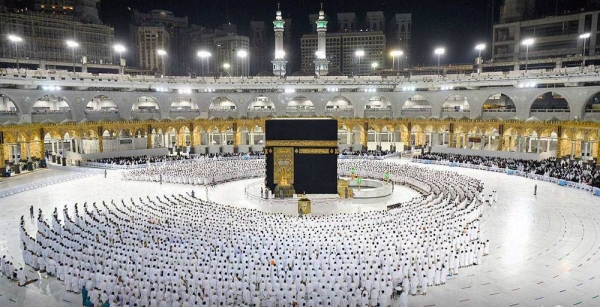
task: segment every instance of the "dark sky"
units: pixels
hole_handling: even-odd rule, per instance
[[[412,39],[413,65],[435,65],[434,48],[438,46],[446,47],[445,63],[473,63],[477,55],[473,47],[479,42],[486,42],[489,47],[491,37],[490,23],[492,2],[498,7],[501,0],[351,0],[324,0],[325,13],[332,19],[339,12],[357,12],[360,18],[367,11],[383,10],[387,20],[391,19],[395,13],[412,13],[413,24]],[[227,14],[230,22],[236,24],[240,33],[245,34],[250,20],[262,20],[270,23],[274,18],[278,0],[101,0],[101,13],[103,21],[115,27],[118,40],[126,38],[130,13],[128,8],[146,12],[152,9],[165,9],[173,11],[178,16],[188,16],[191,23],[211,27],[215,27],[225,22]],[[310,30],[308,14],[318,13],[320,0],[280,0],[284,17],[291,17],[299,49],[299,37]],[[494,14],[498,15],[497,7]],[[489,55],[489,48],[485,52]]]

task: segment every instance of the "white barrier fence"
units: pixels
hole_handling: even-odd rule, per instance
[[[600,189],[586,184],[569,181],[557,178],[534,174],[516,170],[513,170],[495,167],[491,167],[480,165],[476,165],[465,163],[458,163],[454,162],[433,160],[417,159],[412,158],[412,162],[427,164],[443,165],[453,167],[459,167],[490,171],[501,173],[505,173],[508,175],[515,175],[532,179],[555,183],[559,185],[584,190],[593,193],[598,196],[600,196]]]

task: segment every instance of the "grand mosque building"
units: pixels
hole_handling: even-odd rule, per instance
[[[388,74],[340,76],[331,74],[326,42],[327,22],[322,8],[316,21],[317,42],[314,52],[314,74],[304,76],[287,75],[284,39],[285,22],[279,8],[274,19],[275,52],[272,61],[272,76],[224,75],[217,77],[146,76],[120,73],[100,74],[69,70],[0,68],[0,272],[0,306],[536,306],[600,306],[600,188],[597,183],[600,148],[600,69],[581,56],[581,65],[548,69],[527,68],[526,50],[518,50],[510,71],[490,72],[479,70],[473,73],[416,75]],[[283,187],[293,183],[293,155],[336,154],[339,194],[279,196],[265,187],[265,156],[275,158],[275,183]],[[268,140],[266,130],[270,119],[336,119],[338,142],[324,144],[317,136],[306,140]],[[312,201],[312,211],[302,211],[297,202],[305,196]],[[565,171],[559,176],[549,171],[550,160]]]

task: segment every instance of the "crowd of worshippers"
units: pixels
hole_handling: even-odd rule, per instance
[[[63,207],[61,216],[56,208],[51,214],[39,213],[37,217],[37,231],[31,235],[22,226],[20,235],[25,263],[34,269],[58,279],[69,292],[84,293],[81,298],[86,306],[149,306],[156,307],[213,306],[407,306],[408,295],[427,294],[430,287],[444,285],[449,276],[461,273],[464,268],[482,263],[484,256],[489,254],[490,243],[480,237],[480,219],[484,213],[483,198],[480,181],[453,172],[433,170],[407,164],[403,165],[365,160],[344,162],[343,167],[355,169],[357,173],[390,171],[394,176],[416,179],[433,192],[399,204],[389,210],[302,217],[262,212],[255,209],[238,208],[198,199],[187,194],[79,204]]]
[[[341,155],[348,156],[367,157],[371,156],[372,157],[377,157],[384,156],[395,153],[395,151],[389,150],[365,150],[355,151],[344,149],[341,153]]]
[[[4,254],[0,260],[0,274],[5,276],[9,280],[17,282],[19,286],[24,286],[28,280],[26,273],[22,268],[16,268],[13,263],[13,262],[8,260]]]
[[[169,155],[151,156],[144,155],[140,156],[118,157],[107,158],[91,159],[86,162],[107,164],[108,165],[124,165],[122,166],[136,165],[152,163],[168,162],[175,161],[186,160],[190,158],[189,156],[185,155]]]
[[[249,156],[260,156],[264,155],[262,151],[253,151],[248,153],[216,153],[187,155],[171,155],[149,156],[145,155],[139,156],[117,157],[109,158],[91,159],[86,162],[107,164],[108,165],[120,165],[124,166],[156,163],[177,161],[193,159],[227,158]]]
[[[504,168],[521,171],[528,173],[550,177],[585,184],[598,188],[600,188],[600,169],[594,163],[590,163],[580,160],[573,160],[557,158],[550,158],[539,161],[481,156],[439,153],[430,153],[414,157],[417,159],[434,160],[477,165],[491,167]]]
[[[199,185],[208,185],[260,175],[264,175],[265,169],[265,159],[233,160],[211,159],[204,159],[202,160],[196,160],[178,161],[166,164],[152,164],[145,168],[136,169],[129,172],[123,173],[123,179],[127,180],[160,182]]]

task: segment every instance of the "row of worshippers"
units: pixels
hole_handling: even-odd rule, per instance
[[[123,179],[127,180],[165,182],[170,183],[201,185],[206,185],[262,175],[265,173],[265,159],[252,159],[248,160],[230,159],[225,160],[215,159],[208,159],[206,160],[195,160],[181,161],[164,164],[154,164],[147,167],[138,169],[123,173]]]
[[[112,306],[220,306],[224,305],[285,306],[292,304],[299,306],[392,306],[395,289],[401,287],[400,302],[406,304],[406,294],[427,293],[428,287],[445,284],[447,275],[459,273],[462,268],[482,263],[482,257],[489,253],[489,242],[480,239],[479,220],[483,213],[481,183],[474,179],[451,172],[436,171],[420,167],[364,160],[342,165],[360,172],[388,170],[395,176],[415,178],[434,192],[397,205],[391,210],[303,217],[261,212],[255,209],[237,208],[201,200],[185,195],[144,198],[63,207],[61,220],[57,208],[51,215],[49,224],[42,213],[38,215],[35,238],[21,228],[25,263],[62,281],[68,291],[78,292],[85,287],[90,301],[94,306],[107,302]]]
[[[29,277],[23,267],[19,268],[15,267],[14,263],[7,258],[7,255],[3,255],[0,259],[0,274],[4,275],[8,279],[12,281],[16,281],[19,286],[25,286],[28,281],[29,281]],[[25,242],[24,240],[27,236],[24,234],[25,228],[24,229],[25,219],[23,215],[20,220],[21,238],[21,242]],[[25,255],[28,253],[23,252],[23,259],[25,259]]]
[[[8,279],[12,281],[16,281],[19,286],[24,286],[28,280],[26,273],[22,268],[16,268],[13,263],[13,262],[8,260],[4,254],[0,259],[0,274],[4,275]]]
[[[546,176],[589,185],[600,189],[600,169],[593,160],[586,162],[582,160],[576,161],[577,160],[564,159],[553,157],[538,161],[536,160],[530,160],[467,155],[440,153],[430,153],[414,157],[418,159],[433,160],[476,165],[508,169],[522,171],[527,173]]]
[[[168,155],[150,156],[146,155],[136,156],[126,156],[94,159],[86,160],[89,162],[111,165],[118,165],[125,166],[158,163],[164,163],[168,162],[192,159],[211,159],[240,157],[245,156],[256,157],[265,155],[262,151],[252,151],[247,153],[215,153],[203,154],[183,155]]]
[[[366,157],[377,157],[386,156],[395,153],[395,151],[391,150],[349,150],[345,149],[339,154],[345,156]]]

